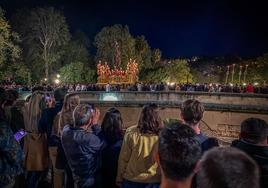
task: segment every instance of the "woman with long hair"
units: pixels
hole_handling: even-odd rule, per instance
[[[121,147],[123,140],[123,131],[122,133],[123,122],[120,111],[115,108],[110,108],[106,113],[103,119],[101,126],[106,142],[106,146],[103,151],[102,154],[102,177],[103,183],[102,187],[105,188],[109,187],[112,188],[117,188],[116,182],[116,178],[118,162],[119,155]]]
[[[24,139],[24,147],[25,157],[24,164],[27,171],[27,187],[33,188],[37,187],[40,179],[44,172],[48,167],[49,163],[49,159],[48,155],[46,134],[38,132],[38,123],[40,119],[42,110],[46,107],[45,100],[45,93],[41,91],[35,91],[31,96],[29,102],[25,104],[23,112],[24,114],[24,121],[25,129],[28,133]]]
[[[70,93],[65,96],[63,104],[62,109],[59,113],[59,118],[58,127],[53,127],[55,128],[58,135],[60,136],[62,130],[64,126],[68,124],[71,125],[73,124],[73,112],[76,107],[80,104],[80,98],[77,94],[73,93]]]
[[[75,109],[80,103],[80,97],[74,93],[70,93],[72,94],[67,94],[64,99],[62,108],[60,112],[56,115],[53,125],[54,133],[59,137],[59,141],[60,139],[62,131],[65,125],[73,125],[73,112]],[[63,171],[65,170],[67,175],[67,179],[65,187],[73,187],[73,180],[71,171],[68,165],[68,162],[65,156],[65,154],[61,143],[60,140],[56,154],[55,152],[56,157],[55,162],[55,173],[56,171],[58,177],[64,177],[64,175]],[[63,181],[57,181],[57,183],[58,187],[62,187],[63,183]],[[56,178],[59,179],[65,179],[63,178]]]
[[[157,105],[153,104],[149,104],[144,106],[141,113],[137,127],[136,125],[127,129],[124,138],[118,161],[118,166],[117,179],[116,177],[117,184],[124,188],[133,188],[131,187],[148,188],[159,187],[160,181],[160,175],[157,163],[153,159],[154,150],[158,141],[158,135],[163,125],[161,119],[159,115],[159,111]]]

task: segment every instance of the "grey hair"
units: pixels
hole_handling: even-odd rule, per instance
[[[83,104],[81,105],[76,106],[76,107],[73,112],[73,115],[74,127],[80,127],[87,124],[92,117],[92,109],[89,105]]]

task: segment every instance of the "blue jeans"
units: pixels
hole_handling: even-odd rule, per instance
[[[147,183],[142,183],[134,182],[126,180],[123,180],[122,187],[123,188],[160,188],[160,184],[156,183],[149,184]]]

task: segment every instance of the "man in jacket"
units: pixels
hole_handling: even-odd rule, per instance
[[[101,151],[104,146],[104,137],[101,131],[101,129],[97,124],[99,119],[100,113],[98,109],[92,109],[92,107],[88,105],[78,105],[73,113],[74,125],[66,125],[63,129],[62,138],[62,142],[63,148],[65,152],[68,163],[70,166],[76,186],[80,188],[84,188],[97,187],[99,179],[101,156]]]
[[[255,160],[259,166],[261,171],[261,187],[268,187],[268,125],[264,120],[256,118],[251,118],[244,120],[241,125],[240,139],[232,142],[232,146],[244,151],[245,152]]]

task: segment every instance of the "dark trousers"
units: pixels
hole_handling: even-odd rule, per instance
[[[28,171],[26,180],[27,184],[27,188],[38,188],[38,185],[40,181],[41,177],[42,176],[44,172],[42,171]]]
[[[149,184],[147,183],[142,183],[134,182],[126,180],[124,180],[122,184],[122,188],[160,188],[160,184],[156,183]]]

